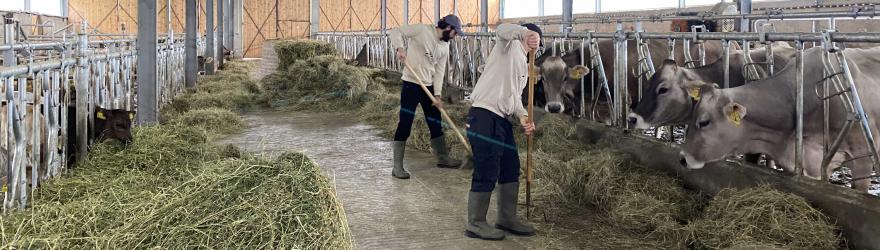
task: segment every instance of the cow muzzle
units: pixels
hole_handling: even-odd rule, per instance
[[[705,166],[705,162],[699,161],[689,154],[688,154],[681,150],[680,155],[683,157],[680,161],[681,164],[689,169],[701,169]]]
[[[564,106],[562,103],[558,102],[550,102],[545,105],[545,110],[549,113],[561,113],[565,111]]]
[[[627,122],[630,127],[637,129],[648,129],[651,127],[650,124],[646,123],[643,117],[635,113],[630,113],[627,118]]]

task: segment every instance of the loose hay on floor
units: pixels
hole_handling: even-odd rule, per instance
[[[208,134],[217,135],[225,135],[239,131],[245,127],[244,123],[239,115],[227,109],[215,108],[206,108],[200,109],[189,110],[177,116],[170,118],[170,123],[175,124],[187,125],[206,130]]]
[[[710,208],[706,209],[707,217],[701,217],[708,201],[701,194],[685,190],[679,181],[662,173],[653,172],[631,161],[631,157],[611,150],[606,146],[584,145],[578,139],[569,117],[558,115],[548,115],[538,122],[534,153],[536,194],[553,206],[559,205],[573,209],[588,206],[604,214],[623,231],[634,232],[662,245],[666,248],[708,248],[764,246],[795,246],[766,241],[738,241],[722,246],[708,246],[719,240],[704,231],[718,229],[705,225],[697,227],[693,225],[714,218]],[[398,121],[400,86],[399,74],[353,67],[348,65],[333,52],[325,51],[321,44],[300,44],[301,48],[286,48],[294,51],[284,57],[287,63],[279,67],[279,71],[263,80],[263,85],[272,96],[269,100],[274,107],[294,107],[298,110],[355,112],[364,120],[378,127],[384,137],[391,139]],[[428,130],[421,112],[417,110],[407,147],[430,152]],[[463,131],[467,109],[467,105],[447,104],[448,111]],[[446,143],[451,146],[454,155],[461,157],[465,155],[452,131],[446,128]],[[516,139],[524,162],[526,141],[515,120]],[[758,203],[737,209],[744,211],[764,208]],[[808,207],[795,208],[802,212],[812,209]],[[286,45],[298,46],[295,41]],[[799,234],[798,238],[812,236]],[[286,52],[278,50],[280,56]],[[759,223],[751,221],[742,223]]]
[[[774,245],[786,249],[834,249],[840,241],[839,236],[835,231],[835,227],[829,218],[816,209],[812,208],[804,198],[791,194],[779,191],[770,186],[764,186],[740,190],[730,189],[723,190],[709,203],[704,212],[704,216],[692,224],[694,235],[693,244],[701,248],[718,249],[750,244]]]
[[[110,142],[96,145],[88,160],[68,176],[48,183],[37,193],[32,208],[2,218],[3,248],[88,248],[129,249],[150,247],[167,248],[191,247],[225,249],[261,249],[272,248],[291,249],[351,249],[351,240],[342,208],[334,194],[333,188],[314,163],[301,154],[286,154],[274,160],[249,156],[242,158],[219,158],[220,150],[207,141],[203,130],[178,126],[155,126],[135,129],[135,142],[127,147]]]

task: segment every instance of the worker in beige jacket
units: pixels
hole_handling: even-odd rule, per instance
[[[437,166],[444,168],[454,168],[461,165],[461,161],[451,158],[448,154],[448,149],[445,142],[441,124],[442,119],[439,109],[443,104],[441,99],[443,83],[449,58],[449,41],[462,32],[460,19],[454,15],[449,15],[439,20],[436,26],[423,24],[405,25],[391,31],[390,36],[392,45],[395,50],[400,61],[412,69],[412,72],[404,68],[402,75],[401,105],[399,115],[399,120],[392,145],[393,151],[393,165],[392,176],[402,179],[408,179],[411,175],[403,168],[403,161],[406,141],[409,137],[417,105],[421,105],[430,133],[432,149],[438,161]],[[416,82],[420,80],[438,100],[433,103],[429,97]]]
[[[517,203],[519,188],[520,164],[512,125],[507,118],[515,116],[527,135],[534,131],[535,125],[529,118],[521,97],[529,76],[527,53],[539,47],[541,31],[535,24],[516,25],[512,24],[501,24],[496,29],[497,42],[487,60],[486,66],[471,95],[473,103],[468,115],[467,128],[468,138],[472,147],[474,169],[471,187],[468,198],[468,213],[466,231],[468,237],[492,240],[499,240],[505,238],[505,231],[513,234],[527,236],[534,235],[535,231],[533,227],[520,221],[517,216]],[[497,182],[499,190],[497,200],[497,219],[494,228],[489,225],[486,219],[490,199]]]

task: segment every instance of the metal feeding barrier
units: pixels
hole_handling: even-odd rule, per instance
[[[26,207],[31,195],[41,183],[64,172],[68,164],[68,140],[75,140],[78,149],[77,158],[83,158],[86,154],[88,131],[94,128],[92,118],[96,107],[111,109],[135,110],[137,87],[134,80],[137,73],[137,52],[134,39],[129,35],[95,35],[86,33],[87,24],[83,23],[83,30],[74,35],[63,31],[70,26],[56,32],[50,37],[40,37],[37,43],[19,35],[22,28],[15,19],[5,19],[3,43],[0,47],[3,63],[0,72],[0,90],[3,108],[0,112],[0,147],[0,161],[4,164],[0,169],[2,178],[3,210]],[[178,94],[184,92],[184,43],[181,35],[179,39],[163,37],[157,50],[159,76],[157,83],[159,87],[160,103],[168,103]],[[71,138],[67,131],[68,126],[76,124],[77,129],[76,138]],[[76,120],[68,120],[68,107],[76,107]],[[203,41],[197,44],[203,55],[205,45]],[[111,37],[115,39],[97,40],[90,39]]]
[[[560,56],[579,48],[581,58],[580,63],[591,69],[591,77],[582,79],[581,89],[591,88],[589,97],[582,90],[580,98],[581,108],[573,115],[592,120],[602,119],[597,107],[604,105],[608,107],[608,123],[623,129],[629,129],[626,119],[631,99],[637,100],[642,96],[629,96],[627,74],[631,72],[638,80],[639,94],[643,91],[642,84],[655,73],[654,62],[647,41],[654,39],[668,41],[670,58],[674,58],[675,44],[682,41],[685,66],[692,67],[706,65],[705,41],[720,41],[724,66],[724,88],[730,88],[730,49],[732,44],[742,51],[744,56],[743,77],[747,81],[753,81],[773,75],[776,71],[773,59],[773,51],[770,46],[773,42],[793,42],[796,46],[796,68],[798,72],[796,98],[796,155],[795,170],[798,175],[804,175],[803,106],[803,61],[804,43],[822,44],[826,50],[823,62],[828,74],[823,85],[826,89],[823,101],[825,113],[825,147],[822,168],[824,173],[850,127],[857,125],[863,132],[869,151],[848,161],[870,157],[875,174],[871,176],[857,176],[853,179],[875,177],[880,170],[880,162],[870,128],[872,122],[865,112],[859,95],[841,47],[834,46],[835,43],[880,43],[880,33],[847,33],[834,31],[785,33],[776,32],[770,23],[755,24],[757,32],[702,32],[706,27],[697,27],[688,32],[646,32],[641,29],[640,17],[627,18],[636,22],[636,31],[625,31],[619,22],[616,32],[584,32],[544,33],[544,44],[551,44],[550,49],[542,52]],[[447,84],[467,92],[473,89],[479,77],[480,66],[484,64],[494,44],[494,32],[476,32],[459,36],[450,45],[450,70],[447,75]],[[352,58],[362,45],[359,37],[370,37],[372,53],[384,59],[371,61],[369,66],[397,70],[399,66],[389,45],[387,37],[380,34],[344,33],[315,33],[315,39],[336,44],[347,58]],[[828,18],[833,28],[833,17],[852,17],[873,16],[875,11],[871,8],[848,12],[826,12],[804,14],[796,13],[789,14],[779,13],[771,15],[725,15],[690,17],[688,19],[711,20],[723,20],[741,18],[775,19],[796,18]],[[845,129],[832,137],[829,130],[828,112],[829,100],[835,97],[842,98],[852,117],[846,121]],[[748,53],[753,44],[766,46],[766,62],[755,62]],[[608,40],[613,44],[613,54],[601,55],[599,41]],[[631,66],[627,63],[630,41],[635,43],[636,62]],[[692,56],[692,44],[697,46],[697,59]],[[673,20],[673,17],[660,17],[649,21]],[[605,67],[608,62],[613,63],[611,72],[606,72]],[[607,22],[607,20],[588,20],[584,23]],[[672,140],[672,128],[665,128]],[[604,95],[606,102],[602,104],[599,97]],[[613,74],[613,81],[609,80],[609,74]],[[830,94],[829,89],[837,91]]]

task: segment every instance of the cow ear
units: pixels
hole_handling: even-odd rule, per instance
[[[95,117],[98,119],[103,120],[107,120],[107,112],[103,109],[99,107],[95,107]]]
[[[687,81],[682,83],[682,87],[686,90],[689,96],[696,101],[700,100],[703,94],[703,90],[711,88],[711,85],[705,82],[697,80],[698,81]]]
[[[481,65],[477,67],[477,72],[481,74],[483,73],[485,69],[485,65]]]
[[[136,116],[135,117],[135,112],[133,111],[126,111],[126,112],[128,115],[129,120],[134,121]]]
[[[724,114],[731,123],[738,127],[741,125],[742,120],[746,116],[747,112],[746,108],[740,104],[733,102],[729,102],[723,109]]]
[[[569,78],[575,80],[580,80],[583,76],[587,75],[590,71],[586,66],[581,65],[577,65],[569,69]]]

